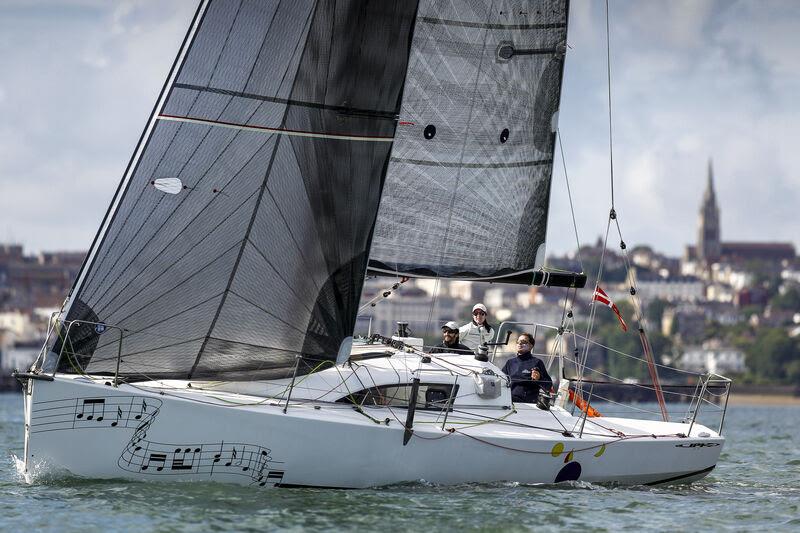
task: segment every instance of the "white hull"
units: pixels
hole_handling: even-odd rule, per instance
[[[292,401],[284,414],[285,401],[231,392],[211,392],[176,386],[180,383],[112,386],[110,382],[83,377],[55,375],[55,381],[29,380],[26,395],[26,472],[32,477],[60,472],[82,477],[169,481],[215,481],[260,486],[367,487],[422,480],[439,484],[505,481],[544,483],[575,479],[598,483],[645,484],[692,481],[706,475],[716,464],[725,438],[696,423],[689,437],[681,437],[689,428],[688,424],[604,418],[588,419],[580,436],[581,419],[557,407],[545,412],[532,405],[516,405],[516,413],[501,407],[456,407],[443,426],[443,411],[416,410],[412,436],[404,446],[406,409],[375,406],[363,409],[367,416],[346,403]],[[468,388],[465,379],[458,398]],[[561,434],[566,427],[572,437]]]

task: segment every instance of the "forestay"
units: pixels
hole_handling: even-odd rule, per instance
[[[210,0],[201,6],[178,61],[69,300],[66,319],[106,323],[125,328],[119,373],[132,379],[161,378],[265,379],[292,375],[297,357],[301,355],[300,374],[348,350],[367,262],[367,254],[396,126],[417,6],[415,1]],[[115,373],[119,338],[115,329],[73,324],[59,368],[63,372]]]
[[[530,283],[543,262],[555,136],[567,33],[568,2],[564,0],[535,2],[458,0],[420,3],[397,132],[375,231],[370,263],[373,271],[399,275],[483,279]]]

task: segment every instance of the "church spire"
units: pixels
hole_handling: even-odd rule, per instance
[[[713,203],[716,208],[716,202],[714,186],[713,181],[713,165],[712,160],[710,157],[708,161],[707,179],[707,183],[705,192],[703,198],[703,204]]]
[[[721,253],[719,211],[716,200],[713,179],[713,170],[712,161],[709,157],[706,189],[704,193],[699,215],[698,241],[697,250],[699,258],[709,265],[718,260]]]

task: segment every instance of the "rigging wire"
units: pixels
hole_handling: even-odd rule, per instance
[[[402,285],[411,278],[404,276],[398,276],[398,280],[390,286],[383,289],[379,290],[377,295],[359,308],[358,311],[359,314],[371,307],[374,307],[381,301],[388,298],[392,293],[398,291]]]
[[[612,116],[611,78],[610,43],[609,14],[609,1],[605,0],[606,32],[607,70],[607,85],[608,107],[609,150],[610,168],[611,198],[611,209],[614,210],[615,203],[614,198],[614,177],[613,154],[613,139]]]
[[[581,255],[581,248],[575,213],[569,181],[564,153],[563,142],[559,128],[556,132],[560,151],[566,186],[575,236],[577,248],[577,255],[580,266],[581,273],[585,273]]]
[[[432,326],[433,316],[434,310],[436,306],[437,301],[440,287],[440,279],[436,278],[434,285],[433,294],[432,296],[425,330],[429,334],[433,334]]]
[[[594,303],[594,295],[602,278],[603,268],[606,253],[611,221],[616,218],[615,207],[614,182],[613,151],[613,116],[612,114],[611,81],[610,39],[609,6],[608,0],[605,0],[606,36],[607,68],[608,125],[609,135],[609,163],[611,198],[611,207],[603,245],[600,263],[593,293],[590,302],[590,316],[586,336],[587,341],[584,345],[584,349],[579,367],[578,381],[576,384],[576,392],[582,392],[582,385],[583,371],[588,355],[588,340],[592,334],[596,310]]]

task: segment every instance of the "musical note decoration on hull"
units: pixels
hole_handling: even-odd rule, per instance
[[[205,474],[223,480],[227,475],[248,476],[251,480],[250,484],[262,487],[281,485],[284,474],[281,464],[271,457],[271,450],[256,444],[226,441],[200,444],[164,443],[148,440],[148,432],[159,414],[163,402],[156,398],[127,395],[111,395],[106,397],[70,398],[35,402],[32,412],[30,433],[37,433],[53,431],[94,430],[101,429],[116,430],[133,428],[133,432],[117,462],[118,466],[125,471],[149,475],[168,475]]]
[[[136,435],[126,447],[118,461],[118,466],[127,471],[141,474],[162,475],[181,475],[185,474],[206,475],[222,480],[229,475],[240,475],[250,477],[251,485],[266,486],[279,486],[283,479],[284,471],[278,469],[281,464],[272,458],[270,449],[254,444],[231,442],[192,444],[173,444],[144,441]]]
[[[31,433],[37,433],[53,431],[89,429],[126,428],[137,427],[156,416],[162,405],[161,400],[129,395],[113,395],[105,397],[73,398],[35,402],[31,418]]]

